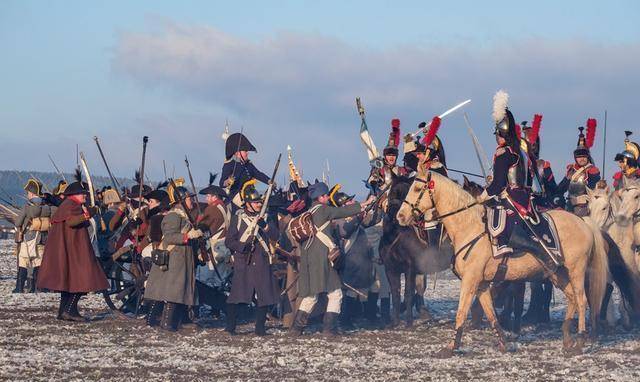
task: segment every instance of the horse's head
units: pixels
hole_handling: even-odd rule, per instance
[[[402,204],[396,215],[396,218],[400,225],[406,226],[410,225],[424,215],[425,212],[434,207],[433,196],[433,190],[435,186],[435,181],[432,177],[432,173],[420,165],[418,173],[410,187]]]
[[[463,189],[473,196],[475,198],[476,198],[482,194],[484,190],[484,187],[483,187],[477,183],[470,180],[464,175],[463,176],[464,183],[463,184]]]
[[[615,219],[616,223],[622,226],[626,226],[630,224],[637,215],[640,214],[640,184],[636,182],[630,183],[621,190],[620,195],[621,202],[619,207],[615,214]]]
[[[590,214],[590,216],[596,223],[599,227],[603,227],[606,225],[607,221],[611,215],[612,208],[609,193],[609,187],[604,188],[597,188],[593,190],[587,188],[587,197]]]

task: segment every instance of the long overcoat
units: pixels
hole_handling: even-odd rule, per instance
[[[37,281],[37,288],[76,293],[85,293],[109,289],[109,285],[103,270],[94,253],[88,233],[89,221],[85,219],[81,205],[69,198],[66,198],[51,218],[51,224]]]
[[[365,230],[359,219],[350,218],[336,220],[334,227],[334,234],[339,240],[342,253],[340,261],[340,267],[338,267],[338,272],[343,282],[354,288],[361,289],[365,289],[370,287],[374,280],[373,275],[373,251],[369,244]]]
[[[342,284],[339,276],[337,272],[331,265],[328,259],[329,249],[321,240],[314,236],[301,244],[301,258],[299,268],[299,276],[298,287],[299,297],[305,297],[314,296],[319,293],[328,292],[341,288]],[[316,227],[321,228],[327,221],[343,218],[357,214],[361,209],[359,202],[354,204],[342,207],[335,207],[324,205],[320,206],[313,212],[312,217],[313,222]],[[332,236],[332,228],[330,224],[322,230],[330,239]],[[312,208],[319,203],[315,202]]]
[[[226,246],[231,250],[234,256],[232,286],[227,302],[233,304],[251,304],[255,293],[258,307],[277,304],[279,300],[279,289],[269,259],[268,240],[277,240],[279,235],[277,225],[272,219],[268,219],[268,224],[266,232],[259,228],[258,234],[262,240],[255,239],[252,253],[247,251],[247,243],[242,240],[242,236],[248,228],[248,223],[257,217],[248,215],[242,210],[238,210],[231,218],[225,241]]]
[[[170,246],[174,246],[170,249],[168,266],[165,271],[155,264],[153,264],[148,278],[144,295],[145,299],[168,302],[193,306],[196,300],[194,244],[187,238],[186,234],[191,227],[186,214],[180,206],[176,206],[166,214],[162,220],[162,240],[160,249]]]

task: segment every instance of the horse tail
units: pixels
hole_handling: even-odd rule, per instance
[[[593,235],[594,241],[591,251],[591,255],[587,271],[588,287],[588,300],[590,304],[590,311],[592,327],[596,327],[599,315],[606,292],[609,269],[606,244],[600,228],[594,220],[586,216],[584,219],[591,230]]]
[[[609,247],[608,255],[609,265],[609,270],[614,282],[618,287],[624,300],[628,303],[636,314],[640,314],[640,278],[634,270],[632,265],[626,262],[618,246],[608,233],[604,233],[603,236]]]

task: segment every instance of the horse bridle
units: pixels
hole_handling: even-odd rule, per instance
[[[435,203],[433,195],[433,186],[431,183],[431,172],[429,171],[426,179],[422,179],[417,176],[415,177],[414,182],[424,183],[425,185],[419,193],[415,203],[409,203],[406,199],[402,202],[408,204],[411,208],[411,212],[414,217],[414,220],[428,222],[433,221],[438,221],[450,216],[460,213],[476,205],[483,204],[476,201],[472,203],[441,215],[435,213],[433,220],[427,221],[424,218],[425,213],[418,208],[424,196],[427,191],[431,202],[431,205],[435,207]]]

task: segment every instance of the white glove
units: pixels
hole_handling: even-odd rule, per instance
[[[191,228],[187,233],[187,237],[190,239],[195,239],[199,238],[203,236],[203,232],[199,229],[195,229]]]
[[[483,203],[492,198],[493,197],[489,196],[486,190],[487,189],[485,189],[482,194],[480,194],[477,198],[477,202],[479,203]]]

